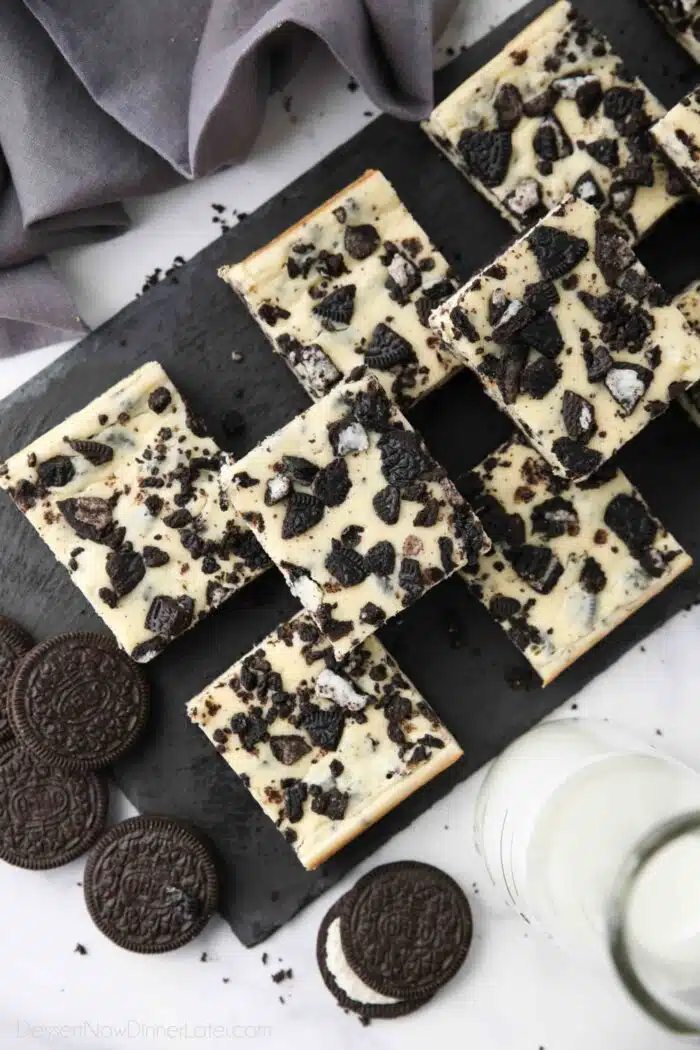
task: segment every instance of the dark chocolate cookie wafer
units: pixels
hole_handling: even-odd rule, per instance
[[[11,739],[13,734],[10,725],[7,710],[11,680],[17,665],[22,657],[32,648],[33,643],[28,634],[10,619],[0,615],[0,742]]]
[[[218,897],[218,878],[215,861],[201,834],[169,818],[141,816],[129,819],[109,830],[96,844],[88,857],[84,877],[84,894],[90,916],[102,933],[122,948],[141,953],[159,953],[178,948],[191,940],[202,930],[217,907]]]
[[[96,774],[69,772],[37,762],[28,753],[13,742],[0,745],[0,859],[19,867],[38,870],[57,867],[72,861],[91,847],[103,829],[108,807],[108,790],[106,781]]]
[[[367,1019],[388,1019],[400,1017],[413,1012],[423,1006],[431,997],[402,1000],[382,996],[367,986],[351,968],[344,954],[340,940],[340,924],[344,897],[340,898],[331,908],[322,921],[318,931],[316,951],[317,961],[324,983],[341,1007],[352,1011]]]
[[[467,898],[454,880],[440,869],[420,862],[404,861],[378,867],[360,879],[353,890],[346,895],[342,908],[341,933],[342,947],[350,966],[368,986],[383,995],[399,999],[425,998],[433,994],[456,974],[467,956],[472,936],[472,916]]]
[[[107,635],[75,633],[56,636],[36,647],[20,663],[13,678],[9,706],[10,723],[18,739],[37,759],[69,770],[82,771],[104,767],[117,759],[131,746],[145,726],[149,708],[148,688],[140,671]]]

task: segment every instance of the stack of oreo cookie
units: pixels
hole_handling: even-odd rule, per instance
[[[24,630],[8,618],[0,617],[0,852],[0,858],[13,865],[36,870],[53,868],[72,861],[90,848],[105,826],[108,806],[108,780],[99,772],[127,751],[146,725],[149,708],[149,690],[139,671],[106,635],[79,633],[61,635],[36,646]]]
[[[43,870],[66,864],[92,848],[85,872],[85,898],[89,913],[102,932],[120,946],[138,952],[160,952],[181,946],[198,934],[218,905],[218,876],[214,859],[199,834],[174,821],[158,817],[140,817],[125,821],[105,833],[109,795],[105,769],[130,749],[145,727],[149,711],[149,691],[142,673],[108,635],[81,633],[60,635],[36,646],[26,632],[11,620],[0,616],[0,859],[20,868]]]
[[[466,958],[472,940],[472,916],[468,900],[456,881],[439,869],[421,862],[404,861],[378,867],[360,879],[353,889],[333,905],[321,924],[317,939],[317,960],[324,982],[342,1008],[358,1013],[363,1020],[401,1017],[423,1006],[457,973]]]

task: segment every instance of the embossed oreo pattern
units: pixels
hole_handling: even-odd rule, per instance
[[[57,636],[34,649],[21,663],[14,678],[10,702],[10,719],[19,740],[38,759],[65,769],[82,770],[100,768],[113,762],[129,748],[145,726],[149,708],[147,684],[137,668],[109,637],[97,634],[77,633]]]
[[[323,919],[318,932],[316,950],[317,963],[324,983],[341,1008],[355,1012],[365,1019],[388,1019],[404,1016],[420,1008],[427,1002],[430,997],[390,1003],[366,1003],[353,998],[339,985],[329,967],[327,959],[327,942],[329,930],[334,921],[342,916],[343,897],[334,904]]]
[[[135,817],[121,823],[106,833],[95,846],[88,859],[84,879],[84,894],[90,916],[102,933],[122,948],[141,953],[158,953],[176,949],[193,939],[204,927],[216,908],[218,899],[218,882],[215,863],[202,839],[183,825],[163,817]]]
[[[25,751],[10,742],[0,746],[0,859],[19,867],[36,870],[54,868],[68,863],[89,849],[104,827],[108,802],[107,783],[97,775],[70,773],[35,762]]]
[[[11,739],[12,733],[7,712],[8,695],[12,676],[22,656],[30,650],[33,644],[32,640],[21,628],[8,618],[0,616],[0,742]]]
[[[345,899],[341,924],[341,935],[343,950],[352,968],[365,983],[381,994],[401,999],[423,998],[432,994],[455,975],[466,958],[472,938],[472,919],[469,904],[461,888],[444,872],[427,864],[405,861],[378,867],[363,877]]]

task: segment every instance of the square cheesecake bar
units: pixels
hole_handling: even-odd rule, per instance
[[[659,146],[682,173],[696,191],[700,191],[700,88],[696,88],[687,95],[652,127],[652,135]]]
[[[696,0],[646,0],[649,6],[670,33],[677,41],[696,61],[700,63],[700,2]]]
[[[477,373],[490,396],[502,407],[555,470],[571,477],[586,477],[667,407],[690,380],[696,378],[700,357],[700,340],[664,291],[640,265],[621,230],[583,200],[569,197],[431,315],[431,323],[444,341]]]
[[[413,792],[461,757],[462,750],[376,637],[367,639],[339,664],[309,614],[303,612],[281,626],[188,704],[189,718],[200,727],[294,849],[305,868],[314,869]]]
[[[688,321],[694,331],[700,335],[700,286],[699,282],[694,282],[674,298],[673,302]],[[678,400],[696,425],[700,427],[700,382],[695,382],[680,394]]]
[[[472,593],[480,599],[547,684],[691,565],[691,559],[657,519],[623,473],[607,465],[581,485],[561,478],[518,435],[491,455],[466,479],[466,490],[494,545],[492,551],[482,556],[476,569],[463,575]]]
[[[159,364],[149,362],[0,466],[0,486],[7,491],[123,647],[137,662],[145,662],[160,653],[171,639],[192,625],[271,564],[264,551],[232,508],[220,481],[224,456],[189,409]]]
[[[447,262],[406,209],[381,171],[370,171],[264,247],[236,265],[221,268],[219,273],[240,295],[278,353],[282,355],[311,398],[317,401],[357,365],[364,364],[383,374],[400,404],[411,403],[444,382],[460,364],[441,348],[427,324],[429,312],[454,291]]]
[[[666,111],[614,52],[608,39],[564,0],[553,5],[507,45],[500,54],[460,86],[436,108],[423,126],[430,138],[517,230],[523,230],[570,193],[620,217],[635,238],[644,234],[686,192],[682,181],[654,148],[648,127]]]
[[[331,642],[338,659],[458,567],[473,562],[487,541],[476,518],[417,434],[388,397],[377,378],[371,375],[341,385],[224,472],[231,475],[230,499],[276,565],[281,569],[292,591]]]

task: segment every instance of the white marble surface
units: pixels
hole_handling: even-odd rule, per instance
[[[477,935],[468,962],[456,980],[424,1010],[402,1021],[376,1022],[366,1030],[339,1010],[322,985],[314,960],[315,933],[324,911],[362,871],[304,912],[264,946],[270,957],[267,967],[261,961],[263,948],[246,951],[217,919],[196,943],[165,957],[138,957],[120,951],[93,928],[81,901],[82,860],[53,872],[32,874],[0,865],[0,937],[3,961],[0,988],[0,1046],[64,1047],[68,1050],[230,1046],[251,1043],[273,1050],[349,1050],[359,1045],[385,1050],[417,1050],[429,1044],[492,1050],[664,1050],[677,1042],[644,1018],[610,976],[594,972],[513,917],[486,903],[484,892],[472,895]],[[249,212],[364,124],[372,107],[359,92],[346,91],[347,76],[320,50],[291,86],[293,122],[277,96],[271,102],[265,128],[250,159],[244,166],[157,197],[129,203],[134,230],[107,244],[66,251],[53,261],[73,289],[79,310],[89,324],[97,325],[131,299],[154,266],[166,267],[177,253],[190,256],[217,235],[210,206],[213,200]],[[700,639],[700,608],[680,615],[577,697],[579,711],[610,718],[635,727],[691,765],[699,765],[700,735],[695,647]],[[434,862],[452,873],[467,890],[484,878],[471,844],[472,809],[479,777],[465,783],[372,858],[371,864],[408,857]],[[519,0],[472,0],[454,25],[449,44],[472,41],[519,6]],[[66,344],[0,362],[0,398],[67,348]],[[283,964],[294,969],[294,979],[277,986],[270,975]],[[126,802],[114,797],[114,817],[127,815]],[[464,702],[488,703],[488,697],[470,698],[466,682]],[[87,946],[87,957],[74,953],[77,941]]]

